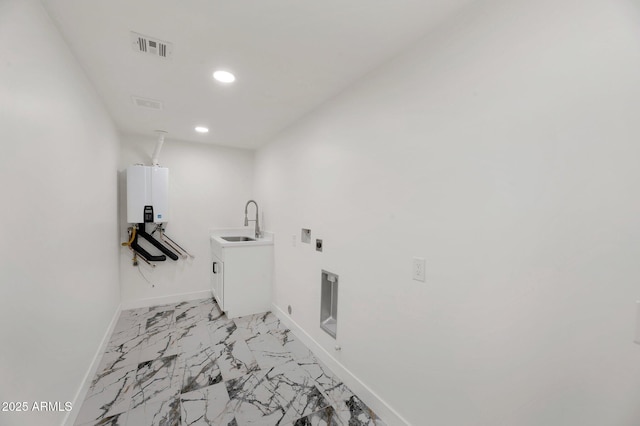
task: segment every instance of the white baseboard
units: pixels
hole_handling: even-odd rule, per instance
[[[194,300],[211,297],[213,296],[211,290],[196,291],[198,292],[184,293],[167,296],[134,300],[122,301],[122,310],[126,310],[147,307],[156,306],[166,304],[177,303],[185,301]]]
[[[350,371],[329,353],[304,330],[288,315],[276,305],[272,303],[272,311],[293,333],[303,343],[312,351],[314,355],[330,369],[337,376],[370,408],[389,426],[410,425],[407,421]]]
[[[73,401],[72,410],[67,412],[62,422],[62,426],[73,426],[76,420],[82,404],[91,385],[91,381],[95,375],[110,338],[115,327],[122,310],[122,303],[117,308],[107,329],[104,335],[100,345],[95,354],[88,370],[85,375],[81,386],[75,396]]]

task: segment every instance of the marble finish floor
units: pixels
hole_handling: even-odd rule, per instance
[[[153,425],[174,426],[203,425],[246,426],[294,425],[332,426],[385,425],[382,421],[297,339],[271,312],[229,320],[212,298],[174,304],[122,311],[78,416],[75,425],[148,426]]]

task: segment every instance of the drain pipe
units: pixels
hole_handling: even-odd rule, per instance
[[[164,138],[167,133],[166,131],[160,130],[155,130],[158,135],[158,140],[154,151],[152,157],[152,166],[156,167],[159,166],[158,160],[159,154],[162,148],[164,142]]]

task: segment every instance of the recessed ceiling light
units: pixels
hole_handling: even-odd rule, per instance
[[[197,127],[195,127],[195,131],[199,133],[208,133],[209,131],[209,129],[205,127],[199,126]]]
[[[213,78],[220,82],[225,83],[231,83],[235,81],[235,76],[231,72],[220,70],[213,72]]]

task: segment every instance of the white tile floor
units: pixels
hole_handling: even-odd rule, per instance
[[[156,425],[171,426],[193,425],[256,426],[281,425],[337,425],[341,426],[384,425],[382,421],[300,342],[270,312],[229,320],[212,299],[199,300],[122,312],[86,398],[82,405],[76,422],[77,426],[100,425],[139,426]]]

